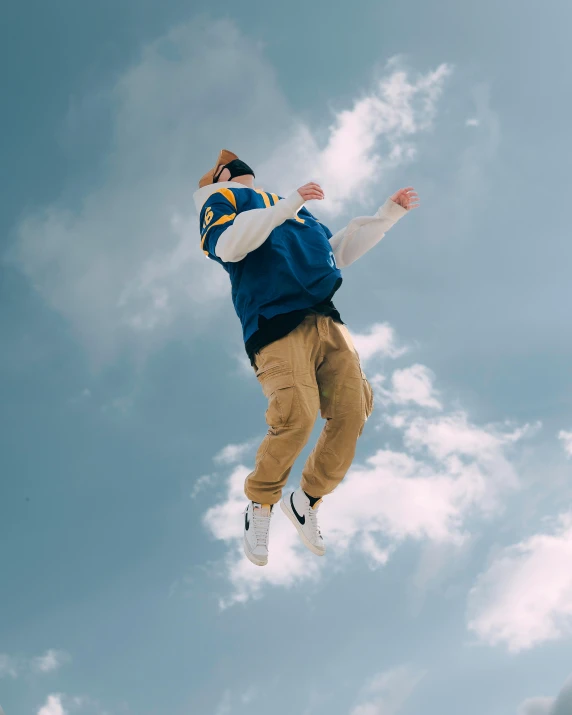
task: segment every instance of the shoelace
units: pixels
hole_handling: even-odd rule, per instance
[[[262,541],[265,545],[267,543],[270,523],[272,513],[268,516],[257,514],[257,510],[253,510],[253,525],[255,534],[258,542]]]
[[[308,512],[309,518],[313,527],[319,538],[322,538],[321,532],[317,520],[317,513],[318,509],[315,509],[311,507],[308,507]]]

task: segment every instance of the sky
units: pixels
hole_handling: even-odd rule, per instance
[[[21,715],[245,715],[257,707],[281,715],[566,715],[572,714],[572,334],[570,324],[572,246],[566,215],[572,154],[569,138],[570,93],[566,91],[571,6],[551,0],[538,7],[509,0],[471,4],[442,0],[401,4],[356,0],[352,4],[220,2],[215,6],[180,1],[22,2],[3,7],[0,235],[0,715]],[[225,272],[202,255],[192,194],[222,147],[232,150],[255,168],[257,185],[284,196],[312,179],[323,184],[327,199],[308,206],[334,233],[355,216],[372,215],[398,187],[415,186],[422,207],[403,218],[372,251],[347,269],[335,303],[354,338],[376,399],[347,478],[321,506],[320,521],[329,552],[322,560],[305,551],[281,511],[273,517],[268,567],[253,567],[241,552],[243,482],[265,431],[264,396],[247,362]],[[290,479],[293,488],[321,426],[319,422]]]

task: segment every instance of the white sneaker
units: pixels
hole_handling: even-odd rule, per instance
[[[319,499],[312,508],[309,499],[300,487],[297,490],[287,495],[285,494],[281,501],[281,508],[297,529],[302,541],[306,547],[316,555],[321,556],[325,554],[326,547],[317,522],[317,511],[323,499]]]
[[[254,502],[250,502],[245,510],[244,546],[244,550],[247,557],[254,564],[260,566],[266,565],[268,561],[268,550],[269,530],[272,513],[272,509],[270,505],[262,505]]]

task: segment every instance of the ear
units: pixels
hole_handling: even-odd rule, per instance
[[[218,176],[218,178],[216,173],[214,174],[213,179],[213,184],[214,182],[214,178],[217,177],[217,183],[221,182],[229,181],[230,179],[230,171],[225,167],[224,167]],[[229,175],[225,178],[221,178],[225,175],[225,172]],[[221,167],[218,167],[219,171]]]

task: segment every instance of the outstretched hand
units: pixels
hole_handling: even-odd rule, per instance
[[[398,190],[391,198],[392,201],[398,204],[408,211],[419,207],[419,198],[417,193],[412,186]]]
[[[298,189],[298,192],[302,197],[305,201],[316,200],[324,200],[324,193],[321,187],[318,183],[314,182],[310,182]]]

